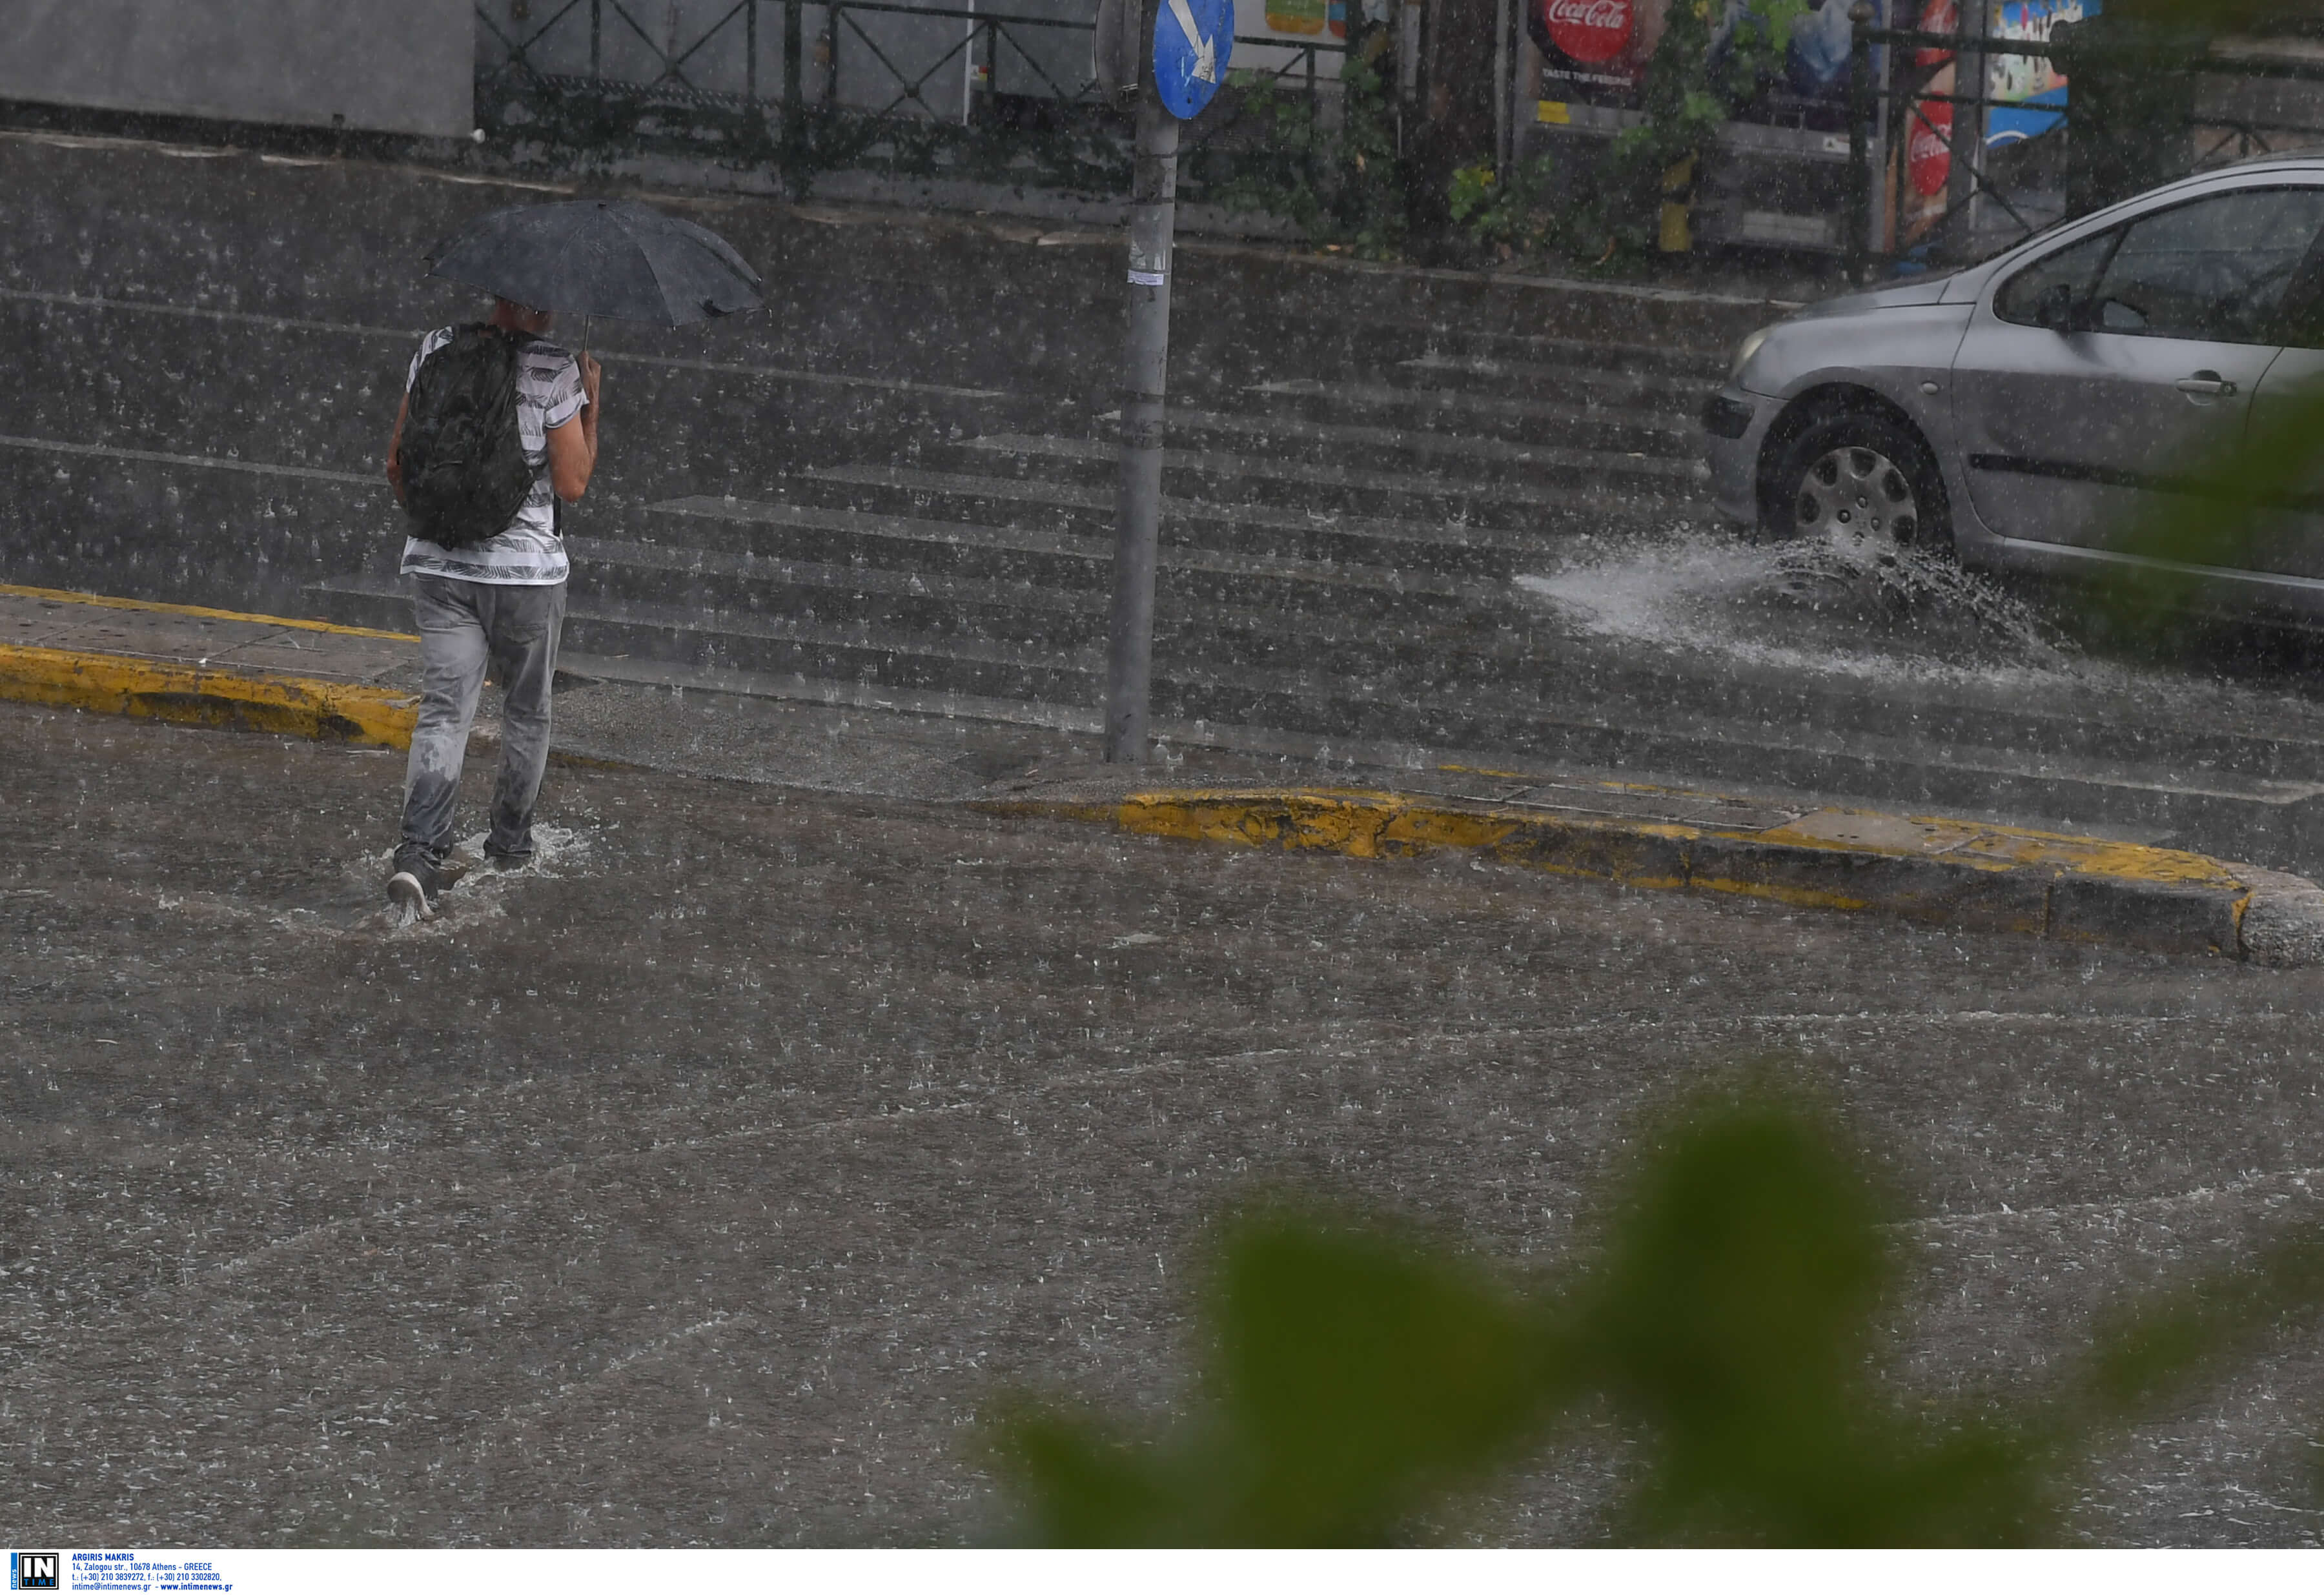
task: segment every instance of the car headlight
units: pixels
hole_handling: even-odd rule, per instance
[[[1772,332],[1773,327],[1759,328],[1748,336],[1738,347],[1730,367],[1729,381],[1738,383],[1749,364],[1759,351]]]

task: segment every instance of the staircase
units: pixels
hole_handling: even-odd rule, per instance
[[[1912,692],[1608,642],[1578,631],[1513,585],[1587,537],[1608,541],[1713,535],[1694,419],[1747,317],[1721,325],[1600,340],[1494,325],[1463,332],[1385,314],[1257,358],[1214,347],[1173,395],[1154,649],[1153,724],[1164,742],[1390,763],[1481,762],[1774,791],[2098,829],[2297,869],[2324,868],[2324,715],[2282,695],[2246,694],[2193,715],[2128,691],[2080,685],[2036,697],[2008,683],[1960,682]],[[1114,419],[1101,405],[961,401],[948,427],[913,419],[867,429],[894,445],[761,477],[744,492],[613,493],[576,534],[566,657],[577,674],[1094,730],[1102,700],[1114,520]],[[355,623],[400,624],[409,610],[392,578],[327,580],[311,591],[328,613]]]

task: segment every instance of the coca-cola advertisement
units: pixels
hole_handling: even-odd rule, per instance
[[[1542,97],[1587,104],[1621,106],[1634,104],[1646,64],[1663,32],[1667,0],[1530,0],[1526,12],[1529,32],[1543,57]]]
[[[1895,246],[1908,247],[1921,239],[1946,212],[1952,167],[1956,106],[1946,98],[1927,98],[1915,101],[1906,117],[1901,146],[1902,180],[1896,191]],[[1949,97],[1955,92],[1957,61],[1953,51],[1926,44],[1914,51],[1914,74],[1926,94]],[[1960,16],[1957,0],[1922,0],[1912,25],[1923,33],[1950,36],[1959,31]]]
[[[1544,101],[1635,109],[1646,66],[1662,39],[1671,0],[1525,0],[1528,32],[1542,59],[1539,97]],[[1821,0],[1791,20],[1784,70],[1755,97],[1743,115],[1746,118],[1798,126],[1844,128],[1847,73],[1852,38],[1848,0]],[[1751,0],[1724,0],[1712,49],[1723,52],[1736,26],[1753,13]]]

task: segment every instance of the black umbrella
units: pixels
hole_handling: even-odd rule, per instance
[[[429,252],[430,274],[466,284],[538,310],[679,325],[757,308],[762,280],[725,241],[708,230],[631,200],[582,200],[506,208],[484,217]]]

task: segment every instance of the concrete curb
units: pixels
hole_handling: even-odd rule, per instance
[[[416,636],[314,620],[254,614],[200,606],[0,583],[0,616],[18,630],[19,641],[0,644],[0,699],[398,749],[408,747],[417,716]]]
[[[1550,803],[1517,802],[1498,772],[1443,766],[1436,779],[1491,779],[1493,797],[1318,786],[1128,791],[1111,773],[1007,797],[967,798],[968,807],[989,814],[1111,825],[1131,834],[1379,860],[1459,849],[1545,872],[1637,888],[1721,893],[1824,910],[1876,914],[1963,929],[2293,965],[2324,963],[2324,889],[2303,879],[2176,850],[1962,821],[1833,807],[1801,808],[1692,791],[1567,783]],[[0,602],[42,641],[0,645],[0,699],[395,749],[408,748],[417,717],[409,634],[0,584]],[[561,761],[653,769],[613,749],[558,751]]]
[[[1917,819],[1846,809],[1822,809],[1772,829],[1726,831],[1682,824],[1575,817],[1456,799],[1418,798],[1368,788],[1145,791],[1102,800],[1036,798],[979,801],[973,807],[1000,815],[1106,824],[1137,834],[1386,860],[1458,848],[1521,867],[1639,889],[1711,892],[1834,911],[1869,913],[1953,927],[2176,954],[2209,954],[2284,966],[2324,961],[2324,890],[2300,878],[2230,865],[2191,853],[1950,820]]]
[[[0,699],[195,724],[214,725],[395,749],[408,748],[416,721],[418,698],[408,693],[358,684],[59,650],[0,645]]]

